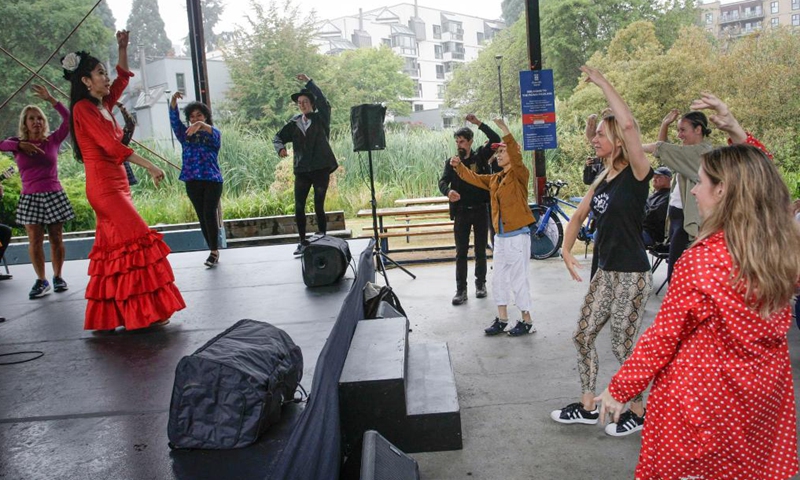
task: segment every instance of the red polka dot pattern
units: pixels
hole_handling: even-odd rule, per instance
[[[668,292],[653,325],[644,332],[630,357],[610,382],[609,391],[616,400],[625,403],[652,383],[635,479],[787,479],[798,473],[796,418],[791,369],[786,335],[792,319],[789,305],[765,319],[746,306],[742,294],[731,286],[729,280],[733,266],[723,235],[721,231],[686,251],[676,265]]]

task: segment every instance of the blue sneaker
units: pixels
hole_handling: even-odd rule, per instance
[[[518,321],[514,328],[513,328],[507,332],[510,337],[519,336],[524,335],[530,333],[534,333],[537,331],[532,327],[532,323],[527,323],[523,321]]]
[[[484,330],[487,335],[492,336],[497,335],[503,332],[507,326],[507,322],[501,322],[499,318],[496,317],[493,322],[492,325]]]
[[[49,282],[46,280],[41,280],[37,279],[29,294],[29,299],[34,299],[42,297],[47,294],[48,294],[51,288]]]
[[[59,293],[63,292],[68,290],[68,286],[66,281],[61,277],[57,276],[53,276],[53,288],[54,292]]]

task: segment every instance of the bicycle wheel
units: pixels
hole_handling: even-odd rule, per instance
[[[539,260],[550,258],[557,253],[562,244],[563,238],[563,228],[560,220],[555,211],[551,211],[551,213],[546,224],[542,227],[540,219],[543,218],[547,209],[542,206],[534,206],[531,210],[537,222],[536,226],[531,229],[531,258]]]

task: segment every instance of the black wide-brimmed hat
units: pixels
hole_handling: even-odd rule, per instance
[[[304,88],[299,92],[295,93],[291,95],[291,100],[295,103],[297,103],[299,97],[301,96],[305,96],[310,99],[310,100],[313,106],[316,102],[316,98],[314,94],[309,90]]]

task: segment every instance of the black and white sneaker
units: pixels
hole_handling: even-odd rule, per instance
[[[599,412],[598,407],[591,411],[587,411],[579,401],[568,405],[560,410],[555,410],[551,412],[551,419],[557,422],[565,424],[583,424],[592,425],[597,423],[599,419]]]
[[[644,419],[646,412],[641,416],[636,415],[633,411],[628,410],[621,414],[618,422],[608,424],[605,428],[605,434],[612,436],[625,436],[641,430],[644,424]]]

